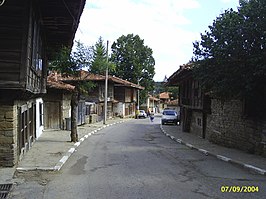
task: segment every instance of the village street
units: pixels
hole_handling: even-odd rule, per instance
[[[265,188],[266,184],[265,176],[253,174],[244,169],[191,149],[186,146],[179,144],[163,134],[160,128],[160,117],[157,116],[152,124],[148,118],[144,119],[132,120],[106,128],[90,137],[81,144],[59,172],[34,171],[17,174],[17,186],[15,186],[10,194],[11,198],[24,198],[31,199],[45,198],[59,199],[63,198],[68,199],[78,198],[83,199],[89,198],[93,199],[132,198],[153,198],[151,199],[185,198],[264,198],[266,194]],[[229,193],[229,190],[220,191],[222,186],[239,186],[237,187],[251,186],[258,187],[258,191],[254,190],[254,193]],[[166,125],[164,129],[175,131],[178,126]]]

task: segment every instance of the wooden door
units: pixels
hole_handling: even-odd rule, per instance
[[[47,129],[60,129],[60,120],[61,116],[60,109],[60,102],[45,102],[44,107],[44,128]]]

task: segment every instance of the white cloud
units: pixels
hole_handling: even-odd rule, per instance
[[[192,49],[192,42],[199,38],[199,34],[188,31],[182,28],[192,23],[191,21],[184,16],[186,10],[199,8],[200,6],[197,0],[121,0],[115,0],[111,1],[107,0],[89,0],[87,3],[81,18],[80,28],[77,32],[76,38],[87,45],[93,45],[101,35],[104,40],[109,40],[112,44],[118,37],[132,33],[137,34],[143,39],[144,39],[145,45],[149,46],[153,51],[156,63],[155,68],[156,70],[155,81],[162,81],[165,75],[169,76],[178,69],[179,65],[187,63],[191,57]]]

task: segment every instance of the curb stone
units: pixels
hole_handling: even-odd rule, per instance
[[[59,171],[69,158],[77,149],[84,140],[85,140],[96,133],[107,127],[117,124],[123,123],[126,121],[119,121],[114,123],[108,124],[103,126],[98,128],[98,129],[92,131],[81,138],[80,137],[79,141],[74,144],[73,147],[70,148],[54,167],[45,167],[27,168],[17,168],[15,169],[19,172],[34,171],[40,170],[38,171]]]
[[[163,129],[162,125],[160,125],[160,128],[163,133],[164,134],[171,139],[178,143],[186,146],[190,148],[198,151],[206,155],[206,156],[210,155],[217,158],[218,159],[229,163],[234,164],[250,171],[252,171],[258,174],[266,176],[266,170],[256,167],[252,165],[246,164],[232,159],[222,155],[218,155],[204,149],[198,148],[191,144],[187,143],[185,143],[182,139],[178,139],[173,136],[169,134]]]

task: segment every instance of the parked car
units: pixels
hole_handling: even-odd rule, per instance
[[[138,118],[146,118],[147,116],[146,112],[143,110],[139,110]]]
[[[167,123],[179,124],[180,120],[180,116],[175,110],[165,109],[162,114],[161,122],[162,124],[163,125]]]

